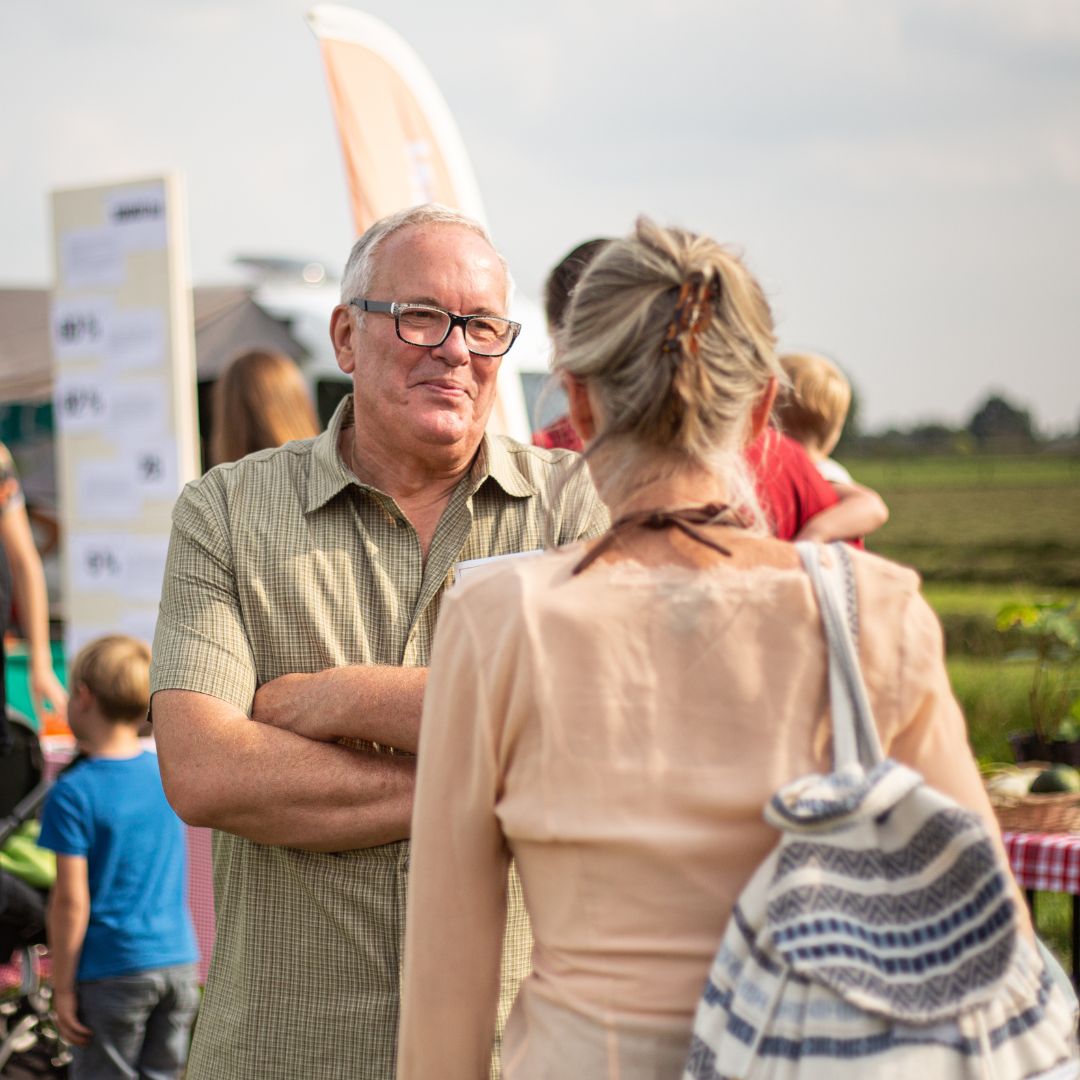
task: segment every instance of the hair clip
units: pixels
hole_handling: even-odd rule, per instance
[[[681,354],[684,350],[695,356],[698,351],[698,336],[708,320],[712,302],[718,294],[715,279],[707,279],[703,272],[696,271],[680,286],[674,314],[667,328],[660,354]]]

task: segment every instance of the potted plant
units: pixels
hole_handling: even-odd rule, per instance
[[[1020,647],[1008,653],[1005,660],[1033,662],[1032,679],[1028,694],[1031,730],[1010,736],[1017,762],[1036,760],[1080,765],[1080,683],[1077,678],[1077,667],[1080,662],[1080,610],[1076,601],[1059,601],[1023,604],[1015,603],[1003,607],[996,618],[997,630],[1017,639]]]

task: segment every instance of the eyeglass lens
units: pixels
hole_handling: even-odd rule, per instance
[[[429,308],[408,308],[399,312],[397,318],[399,335],[408,343],[428,347],[436,346],[446,338],[451,324],[449,315],[441,310]],[[495,317],[472,317],[464,323],[465,342],[470,351],[482,355],[498,355],[507,350],[513,340],[513,328],[510,321]]]

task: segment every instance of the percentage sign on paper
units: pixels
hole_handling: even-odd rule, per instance
[[[104,331],[101,322],[97,316],[91,313],[77,315],[69,314],[58,324],[57,330],[60,340],[67,344],[72,344],[82,341],[96,342],[102,338]]]
[[[101,415],[104,410],[104,402],[99,392],[95,390],[80,389],[67,391],[63,398],[63,406],[65,414],[69,417],[75,419]]]
[[[92,576],[97,578],[118,576],[120,572],[120,562],[115,552],[109,549],[92,549],[86,553],[86,559],[87,569]]]
[[[163,479],[164,468],[161,456],[153,453],[141,454],[138,460],[138,467],[140,479],[145,483],[152,483]]]

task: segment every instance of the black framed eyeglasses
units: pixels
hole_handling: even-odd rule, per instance
[[[394,318],[397,337],[405,343],[426,348],[436,348],[446,341],[455,326],[461,326],[467,349],[475,355],[494,358],[501,356],[508,352],[521,330],[519,323],[500,317],[482,314],[455,315],[433,306],[417,303],[382,302],[359,298],[354,298],[348,303],[366,312],[391,314]]]

